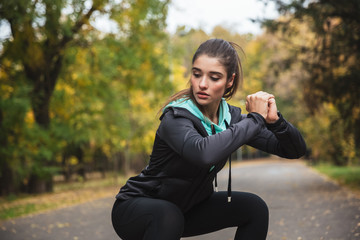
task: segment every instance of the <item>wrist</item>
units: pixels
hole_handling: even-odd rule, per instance
[[[276,118],[272,119],[266,119],[266,123],[269,124],[274,124],[280,119],[278,115],[277,114]]]
[[[249,118],[252,118],[256,120],[259,123],[266,125],[266,122],[264,116],[263,117],[260,113],[256,112],[251,112],[247,114],[248,119]]]
[[[278,117],[277,121],[276,121],[273,123],[266,123],[266,125],[269,130],[272,130],[277,128],[285,121],[281,113],[278,111],[277,113]]]

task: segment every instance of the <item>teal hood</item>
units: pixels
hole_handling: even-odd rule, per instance
[[[164,109],[164,110],[169,107],[178,107],[186,109],[192,113],[195,116],[200,119],[208,134],[208,135],[212,135],[212,132],[211,125],[214,125],[216,133],[223,132],[226,128],[226,121],[229,125],[231,121],[231,115],[229,111],[229,107],[225,99],[222,99],[220,103],[219,116],[219,124],[216,124],[206,117],[203,114],[197,106],[193,102],[191,99],[185,99],[183,98],[169,103]]]

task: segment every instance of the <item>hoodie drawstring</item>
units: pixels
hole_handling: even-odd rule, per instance
[[[230,153],[229,160],[229,165],[228,182],[228,191],[227,189],[228,197],[228,202],[231,202],[231,155]],[[215,191],[218,192],[217,176],[217,172],[215,175]],[[213,136],[215,134],[216,134],[215,128],[213,124],[211,126]],[[229,125],[226,120],[225,122],[226,128],[229,128]]]
[[[229,174],[228,179],[228,202],[231,202],[231,154],[229,157],[229,172],[228,176]]]
[[[231,202],[231,155],[230,153],[229,160],[229,166],[228,181],[228,202]],[[229,125],[225,119],[225,123],[227,130],[229,127]]]
[[[217,172],[215,175],[215,191],[218,192],[218,188],[217,177]],[[213,124],[211,125],[212,135],[216,134],[216,131],[214,125]]]
[[[215,191],[218,192],[218,187],[217,184],[218,186],[217,181],[217,172],[215,175]]]

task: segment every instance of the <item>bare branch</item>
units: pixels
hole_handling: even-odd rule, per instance
[[[59,45],[61,48],[74,38],[74,35],[78,33],[83,25],[88,23],[89,20],[92,14],[96,11],[101,9],[100,6],[95,6],[93,3],[93,5],[87,13],[78,19],[78,20],[74,25],[71,30],[72,34],[69,36],[64,36],[62,40]]]

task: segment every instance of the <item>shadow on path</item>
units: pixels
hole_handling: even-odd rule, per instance
[[[309,168],[302,161],[292,161],[276,159],[267,160],[243,162],[234,165],[232,174],[233,184],[233,191],[246,191],[255,193],[262,197],[268,205],[270,210],[270,222],[268,240],[360,240],[360,199],[353,196],[350,192],[327,180]],[[118,239],[112,227],[110,219],[110,213],[114,198],[104,198],[98,200],[27,217],[19,218],[1,223],[0,228],[0,240],[23,240],[27,239],[56,240],[64,239],[75,240],[93,240],[102,239],[113,240]],[[234,237],[235,229],[231,228],[213,233],[191,238],[182,238],[186,240],[228,240]],[[227,190],[227,171],[224,170],[218,174],[220,190]]]

